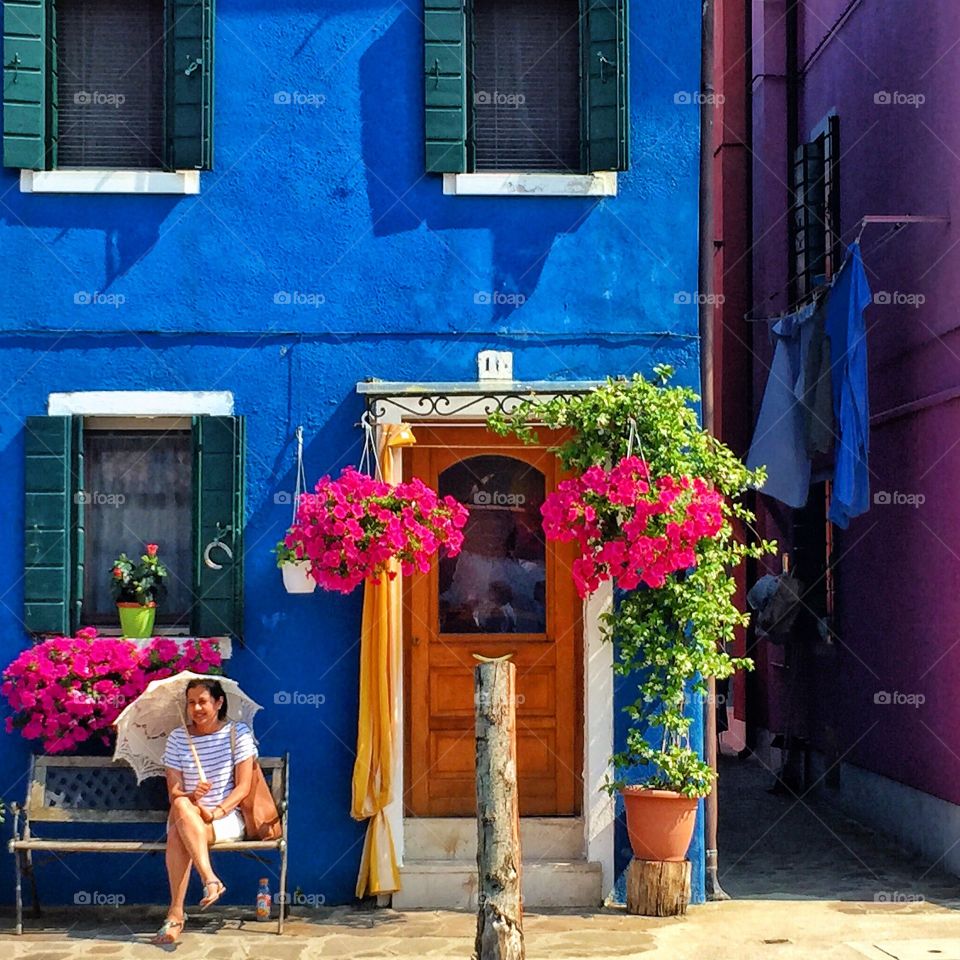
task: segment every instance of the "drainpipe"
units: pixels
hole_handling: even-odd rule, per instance
[[[713,295],[714,253],[714,176],[713,139],[715,106],[714,73],[715,50],[714,40],[715,0],[702,0],[700,138],[698,317],[700,340],[701,392],[702,427],[711,433],[715,432],[714,401],[714,299]],[[721,888],[718,877],[718,852],[717,848],[718,800],[716,783],[704,802],[706,881],[707,900],[730,899]],[[715,701],[715,678],[709,678],[703,713],[705,759],[715,774],[717,769],[717,731]]]

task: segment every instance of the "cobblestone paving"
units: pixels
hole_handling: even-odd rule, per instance
[[[622,910],[536,912],[525,917],[525,936],[528,960],[809,960],[960,960],[960,880],[911,857],[811,798],[767,793],[773,778],[756,763],[727,760],[722,764],[721,883],[734,900],[691,907],[685,918],[653,919],[629,916]],[[41,921],[30,921],[23,937],[13,936],[10,910],[0,916],[0,960],[136,960],[172,954],[179,960],[309,960],[324,958],[470,958],[476,918],[469,914],[336,908],[294,913],[281,939],[271,926],[251,920],[251,912],[232,909],[190,914],[182,942],[175,948],[159,948],[146,942],[164,916],[159,908],[123,907],[79,919],[76,911],[51,912]]]

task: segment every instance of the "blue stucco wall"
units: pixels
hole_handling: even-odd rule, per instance
[[[699,5],[691,0],[632,4],[632,168],[620,176],[620,196],[605,200],[444,198],[439,179],[422,174],[422,28],[414,5],[323,0],[219,0],[216,47],[216,170],[203,175],[199,197],[67,197],[20,194],[13,170],[0,176],[0,241],[7,265],[0,278],[0,424],[0,663],[22,650],[23,420],[43,412],[53,390],[233,390],[237,411],[248,418],[245,644],[228,669],[266,708],[257,727],[263,753],[292,753],[291,884],[335,903],[351,900],[364,829],[348,817],[357,705],[359,597],[285,595],[269,551],[290,518],[274,492],[292,489],[292,433],[303,423],[309,478],[357,461],[360,450],[355,382],[368,377],[415,380],[474,380],[478,349],[513,349],[515,375],[524,379],[594,379],[673,363],[685,384],[697,385],[696,305],[676,294],[696,290],[698,108],[675,101],[675,93],[698,89]],[[91,886],[141,902],[166,896],[161,862],[77,858],[41,869],[40,888],[47,901],[71,902],[75,891]],[[0,734],[0,797],[22,799],[29,744]],[[222,858],[229,902],[252,902],[259,873],[240,858]],[[323,693],[323,706],[273,706],[277,690]],[[13,865],[0,854],[0,902],[11,902]],[[695,898],[702,899],[702,841],[693,847]],[[317,105],[275,103],[280,92],[304,94]],[[513,303],[476,302],[495,290]],[[113,302],[76,303],[96,291]]]

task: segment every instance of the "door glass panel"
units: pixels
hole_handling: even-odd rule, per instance
[[[440,473],[439,494],[451,495],[470,509],[470,517],[464,531],[464,546],[459,556],[439,560],[439,623],[440,633],[544,633],[546,629],[546,552],[540,509],[545,497],[545,476],[530,464],[506,456],[484,455],[463,460]]]

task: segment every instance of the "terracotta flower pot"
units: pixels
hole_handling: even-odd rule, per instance
[[[287,592],[291,594],[305,594],[312,593],[318,584],[308,573],[312,563],[308,560],[284,562],[281,568],[284,586]]]
[[[660,861],[681,861],[685,859],[694,832],[698,800],[673,791],[653,789],[637,786],[629,786],[620,791],[624,800],[629,838],[634,855],[637,859]]]
[[[156,612],[156,603],[154,602],[144,605],[134,602],[118,602],[117,605],[122,633],[125,638],[147,638],[152,637]]]

